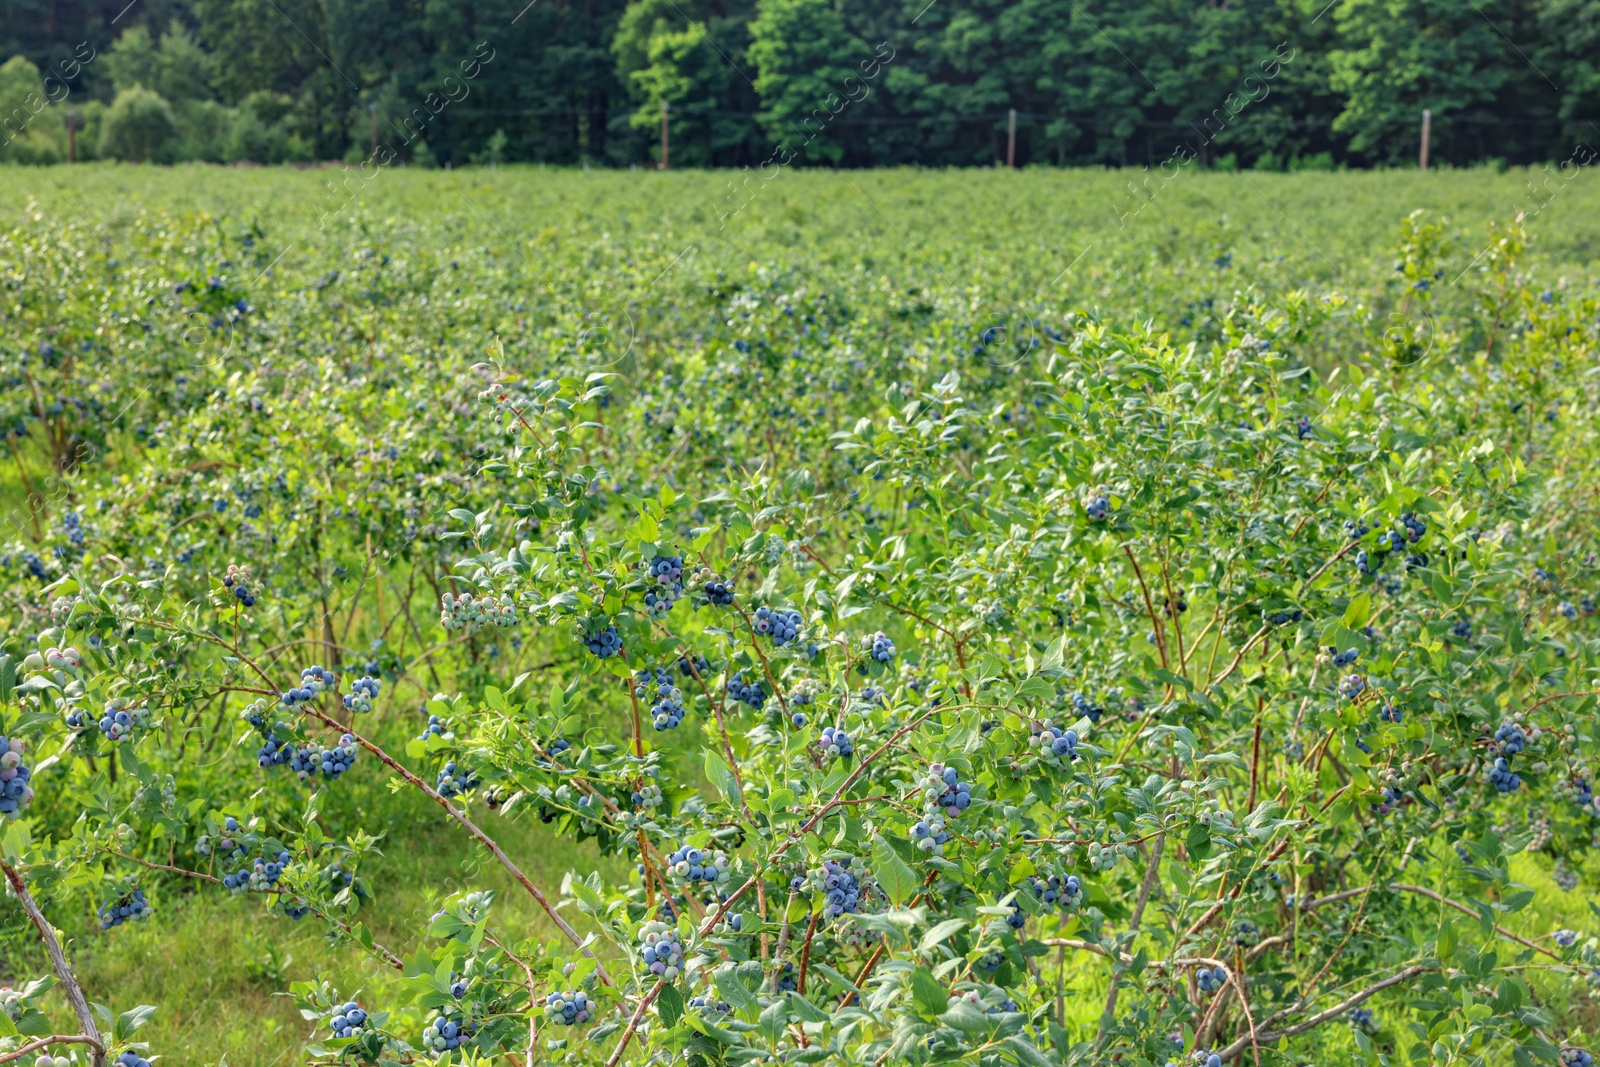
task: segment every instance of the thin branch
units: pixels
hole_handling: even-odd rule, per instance
[[[54,930],[33,899],[19,873],[8,864],[0,862],[0,867],[24,910],[32,921],[45,945],[65,997],[73,1009],[84,1035],[83,1043],[89,1044],[93,1050],[92,1067],[106,1067],[104,1043],[92,1012],[73,971],[68,964]]]
[[[54,1045],[71,1044],[87,1044],[93,1049],[99,1050],[99,1042],[85,1035],[53,1035],[36,1039],[8,1053],[0,1054],[0,1064],[15,1062],[30,1053],[42,1050]]]
[[[1225,1062],[1240,1052],[1255,1039],[1262,1044],[1273,1044],[1285,1037],[1293,1036],[1304,1032],[1332,1019],[1340,1017],[1378,992],[1411,979],[1436,968],[1422,965],[1413,965],[1356,993],[1342,1002],[1300,1023],[1280,1031],[1263,1032],[1258,1035],[1248,1035],[1238,1039],[1217,1053]]]

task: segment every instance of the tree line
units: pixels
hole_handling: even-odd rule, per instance
[[[427,166],[529,161],[616,166],[657,164],[664,120],[672,166],[899,165],[1170,165],[1172,161],[1269,170],[1415,164],[1423,109],[1431,113],[1430,157],[1437,164],[1555,162],[1600,138],[1600,0],[872,0],[476,0],[451,4],[387,0],[5,0],[0,38],[0,160],[46,163],[73,158],[282,162],[378,158]]]

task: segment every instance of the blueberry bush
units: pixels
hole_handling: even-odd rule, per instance
[[[1533,929],[1514,861],[1538,854],[1588,891],[1600,830],[1596,776],[1600,287],[1544,285],[1521,220],[1491,229],[1487,252],[1416,215],[1389,235],[1394,268],[1363,286],[1235,286],[1180,325],[1047,300],[1002,325],[929,293],[824,285],[773,271],[695,273],[677,324],[594,325],[607,294],[569,276],[529,313],[504,252],[463,271],[376,215],[354,215],[340,267],[256,294],[280,247],[260,228],[156,211],[104,241],[40,211],[7,233],[11,389],[24,508],[5,562],[6,655],[0,661],[0,847],[18,944],[41,965],[0,1000],[0,1061],[143,1064],[161,1054],[139,1032],[158,1012],[140,988],[84,988],[79,958],[207,893],[257,900],[263,929],[307,923],[373,965],[360,986],[315,973],[284,982],[314,1037],[269,1049],[318,1064],[659,1063],[1304,1064],[1337,1050],[1366,1064],[1587,1064],[1600,946],[1590,929]],[[508,888],[445,891],[393,946],[374,937],[374,871],[408,864],[381,812],[405,798],[463,839]],[[536,814],[540,835],[581,840],[602,863],[563,871],[503,842]],[[502,921],[508,892],[538,909],[539,928]]]

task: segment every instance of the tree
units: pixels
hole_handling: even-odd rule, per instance
[[[170,105],[159,93],[136,85],[119,93],[103,120],[99,149],[101,157],[130,161],[170,162],[169,155],[178,136],[178,124]]]
[[[612,43],[618,76],[637,105],[627,118],[650,141],[659,126],[663,103],[669,107],[672,163],[691,166],[726,165],[752,160],[763,145],[752,116],[758,99],[750,82],[749,39],[750,4],[736,4],[730,9],[697,4],[685,9],[669,0],[640,0],[624,12]]]
[[[60,117],[49,113],[51,101],[38,70],[25,56],[15,55],[0,67],[0,159],[20,163],[48,163],[57,161],[65,155],[55,135],[60,128]]]
[[[761,0],[750,27],[751,43],[747,54],[759,71],[754,84],[762,103],[756,117],[774,145],[786,145],[800,159],[838,163],[844,154],[838,131],[830,129],[835,117],[856,99],[863,99],[862,65],[882,60],[873,47],[850,31],[842,14],[831,0]]]
[[[1432,111],[1435,136],[1443,140],[1450,136],[1454,117],[1491,112],[1509,86],[1521,80],[1511,62],[1523,63],[1490,20],[1505,18],[1504,4],[1463,0],[1344,0],[1331,14],[1339,29],[1340,45],[1328,54],[1331,87],[1343,98],[1343,109],[1334,121],[1334,130],[1348,136],[1349,150],[1380,164],[1406,162],[1417,158],[1417,124],[1424,107]]]
[[[182,26],[175,26],[156,42],[144,26],[135,26],[122,35],[101,60],[117,92],[140,85],[153,90],[175,105],[214,98],[215,94],[211,84],[213,59]]]

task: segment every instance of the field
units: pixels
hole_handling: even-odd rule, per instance
[[[0,169],[2,594],[1,735],[28,738],[36,800],[3,833],[4,858],[30,882],[91,1003],[157,1009],[133,1037],[166,1064],[420,1061],[429,1020],[469,1019],[478,1037],[453,1062],[603,1062],[611,1050],[734,1063],[823,1051],[843,1062],[1163,1062],[1168,1032],[1238,1062],[1532,1063],[1594,1031],[1594,755],[1596,375],[1600,194],[1589,180],[1531,172],[1182,173],[1172,180],[1118,171],[615,172],[532,169],[381,172],[96,165]],[[630,974],[627,948],[670,891],[703,958],[681,996]],[[858,926],[817,922],[832,889],[782,889],[848,853],[870,860]],[[14,893],[0,904],[0,981],[19,988],[51,966]],[[793,1006],[770,1028],[789,919],[833,1022]],[[971,790],[944,855],[915,844],[941,811],[920,774],[943,759]],[[379,683],[371,712],[329,693],[277,704],[313,663]],[[1250,1042],[1394,973],[1410,977],[1356,1004],[1376,1015]],[[563,1040],[543,1001],[566,984],[595,997],[597,1031]],[[679,844],[732,855],[733,880],[687,886],[669,871]],[[516,613],[515,625],[441,623],[441,596],[469,590]],[[281,877],[236,894],[211,881],[281,847],[295,856]],[[363,1038],[329,1040],[327,1015],[358,992],[363,1007],[392,1014]],[[59,986],[37,996],[23,1033],[82,1033]],[[1083,879],[1073,911],[1017,902],[1038,876]],[[1236,1008],[1242,988],[1177,977],[1212,958],[1250,972],[1252,1017]],[[680,556],[683,603],[656,611],[644,567]],[[1388,564],[1376,539],[1422,516],[1420,561]],[[743,931],[695,927],[749,877]],[[102,930],[97,911],[138,889],[154,915]],[[597,967],[510,869],[514,865],[594,944]],[[257,755],[275,744],[316,755],[310,783]],[[1037,741],[1050,717],[1081,732],[1083,759]],[[800,610],[802,635],[776,643],[759,608]],[[669,685],[682,686],[683,723],[649,729]],[[849,723],[856,753],[816,745],[817,729]],[[1521,776],[1508,791],[1483,775],[1501,751]],[[99,724],[112,703],[138,711],[115,739]],[[463,831],[456,810],[494,838],[508,863]],[[344,728],[355,766],[328,780]],[[731,605],[705,592],[724,577],[739,590]],[[611,626],[623,655],[591,654]],[[1112,959],[1124,986],[1107,1024]],[[661,665],[677,682],[625,679]],[[732,1001],[725,1017],[687,998]]]

